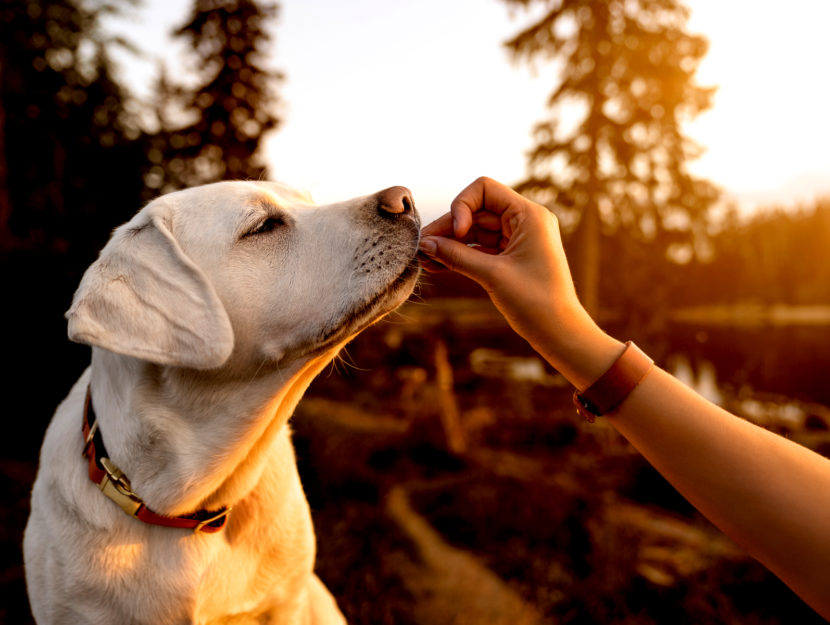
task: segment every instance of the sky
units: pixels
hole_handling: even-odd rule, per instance
[[[512,185],[523,177],[533,124],[545,117],[545,102],[557,79],[550,63],[530,67],[513,63],[502,44],[533,17],[498,0],[280,0],[280,16],[275,25],[270,64],[286,74],[280,89],[282,126],[265,140],[266,157],[273,178],[308,191],[320,203],[344,200],[395,185],[410,187],[425,223],[445,212],[456,193],[482,174]],[[711,46],[697,73],[699,85],[718,87],[712,108],[687,125],[686,132],[706,148],[704,155],[690,165],[691,172],[714,181],[745,213],[770,204],[797,206],[830,193],[830,83],[826,78],[830,41],[825,32],[830,19],[830,3],[823,0],[687,0],[691,13],[687,30],[707,36]],[[123,72],[138,94],[147,96],[161,56],[174,76],[189,69],[181,48],[170,43],[169,32],[187,16],[191,0],[145,0],[140,10],[109,27],[124,34],[145,51],[145,59],[122,58]]]

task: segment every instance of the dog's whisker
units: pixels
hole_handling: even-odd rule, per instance
[[[338,364],[342,365],[344,368],[356,370],[366,372],[370,370],[368,369],[357,366],[350,353],[344,348],[338,355],[337,358]]]

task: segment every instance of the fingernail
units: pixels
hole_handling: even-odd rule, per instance
[[[437,253],[437,243],[433,240],[425,238],[419,242],[419,249],[428,255],[433,256]]]

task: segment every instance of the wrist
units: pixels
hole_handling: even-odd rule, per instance
[[[576,313],[557,317],[567,321],[558,323],[554,322],[555,327],[547,333],[548,339],[542,353],[546,360],[570,382],[577,389],[587,388],[603,374],[613,364],[623,351],[625,347],[623,343],[604,332],[581,307]]]

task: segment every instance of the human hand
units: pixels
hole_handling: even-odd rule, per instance
[[[471,278],[482,286],[513,329],[574,383],[583,385],[595,372],[595,367],[574,361],[584,359],[585,350],[603,345],[605,353],[617,353],[620,344],[602,333],[579,303],[566,258],[556,217],[544,207],[525,198],[509,188],[489,178],[479,178],[460,193],[452,203],[450,212],[423,228],[421,242],[422,264],[427,271],[439,271],[442,266]]]

